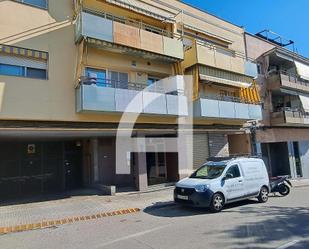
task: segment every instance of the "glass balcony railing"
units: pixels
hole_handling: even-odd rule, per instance
[[[262,120],[262,112],[261,105],[259,104],[246,103],[237,97],[225,96],[218,96],[200,95],[200,97],[194,104],[194,116],[197,117],[213,118],[228,119],[254,120]]]
[[[76,20],[75,31],[75,39],[78,43],[83,37],[87,37],[89,43],[94,39],[95,46],[99,46],[96,40],[103,41],[102,48],[106,47],[106,43],[118,45],[116,49],[122,49],[127,51],[129,47],[141,52],[143,51],[152,53],[154,55],[159,55],[161,60],[165,58],[174,61],[182,60],[184,57],[183,45],[179,35],[160,28],[139,22],[138,21],[122,17],[118,17],[104,12],[100,12],[92,10],[84,9],[78,16]]]
[[[81,77],[79,86],[76,90],[76,94],[77,112],[123,112],[145,114],[170,115],[179,116],[188,116],[188,102],[186,96],[177,91],[171,91],[155,84],[147,87],[147,84],[124,81],[117,81],[109,79],[92,78],[86,77]],[[183,79],[180,77],[176,77],[176,82]]]
[[[90,77],[82,76],[80,79],[80,83],[86,85],[95,85],[98,87],[114,88],[123,89],[133,90],[137,91],[141,91],[147,87],[147,83],[139,83],[135,82],[123,81],[114,80],[106,78],[102,78]],[[156,85],[155,83],[153,87],[149,88],[149,91],[151,91],[159,93],[163,93],[170,94],[166,93],[164,88]],[[169,93],[171,94],[175,95],[175,93]]]

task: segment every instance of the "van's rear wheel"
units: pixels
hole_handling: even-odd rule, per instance
[[[268,196],[269,192],[267,188],[266,187],[262,187],[259,194],[258,199],[258,200],[260,203],[264,203],[268,201]]]
[[[212,200],[210,204],[210,210],[213,212],[219,212],[223,209],[224,203],[224,198],[222,194],[218,193],[216,193],[215,195],[214,193]]]

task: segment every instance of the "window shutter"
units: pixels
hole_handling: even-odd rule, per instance
[[[5,64],[19,66],[35,68],[40,69],[47,69],[47,62],[44,60],[37,60],[25,57],[13,56],[8,55],[0,54],[0,63]]]

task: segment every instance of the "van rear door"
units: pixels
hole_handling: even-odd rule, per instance
[[[254,196],[258,194],[261,188],[264,183],[265,179],[264,171],[266,170],[262,167],[264,167],[260,161],[256,160],[251,160],[247,161],[243,161],[239,164],[241,164],[241,168],[244,176],[244,178],[245,196]]]

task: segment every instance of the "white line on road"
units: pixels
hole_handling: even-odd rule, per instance
[[[283,245],[282,245],[276,249],[286,249],[298,243],[299,242],[301,242],[299,240],[295,240],[290,242],[289,242]]]
[[[110,241],[106,243],[101,244],[96,248],[101,248],[106,246],[109,245],[113,244],[117,242],[123,241],[129,239],[131,239],[137,237],[153,232],[167,227],[171,225],[163,225],[165,226],[161,226],[151,229],[141,232],[129,235],[112,241]]]

